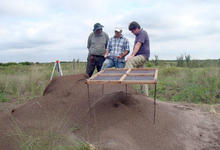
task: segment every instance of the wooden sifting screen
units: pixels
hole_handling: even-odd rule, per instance
[[[159,69],[151,68],[143,68],[127,69],[123,68],[117,69],[112,68],[108,68],[101,71],[94,75],[90,78],[87,81],[88,84],[157,84],[158,70]]]

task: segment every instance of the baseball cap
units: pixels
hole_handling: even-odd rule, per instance
[[[122,31],[122,28],[119,27],[115,27],[115,31],[120,32]]]

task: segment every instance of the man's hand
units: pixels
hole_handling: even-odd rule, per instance
[[[128,56],[126,60],[127,61],[128,61],[134,57],[135,56],[130,55],[132,56]]]
[[[124,57],[122,56],[117,56],[117,58],[122,59]]]
[[[135,45],[131,56],[127,57],[126,61],[128,61],[134,57],[136,55],[140,48],[142,44],[141,42],[137,42]]]
[[[109,53],[109,51],[107,49],[104,55],[104,58],[108,58],[107,57]]]

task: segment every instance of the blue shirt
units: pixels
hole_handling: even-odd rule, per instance
[[[139,55],[143,55],[146,59],[149,59],[150,55],[150,49],[149,38],[147,32],[142,29],[141,29],[137,35],[136,36],[134,45],[138,42],[142,43],[142,44],[139,50],[136,54],[135,56]]]
[[[107,49],[109,52],[108,57],[115,57],[120,56],[126,51],[130,51],[129,45],[129,41],[124,37],[121,34],[120,38],[116,38],[116,36],[112,37],[108,42]],[[122,58],[123,60],[126,58]]]

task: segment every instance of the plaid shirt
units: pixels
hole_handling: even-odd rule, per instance
[[[118,40],[115,36],[111,38],[108,42],[107,49],[109,52],[108,57],[114,57],[121,56],[126,50],[129,51],[130,51],[129,45],[129,41],[124,37],[121,34],[121,36]],[[125,59],[124,57],[123,59]]]

